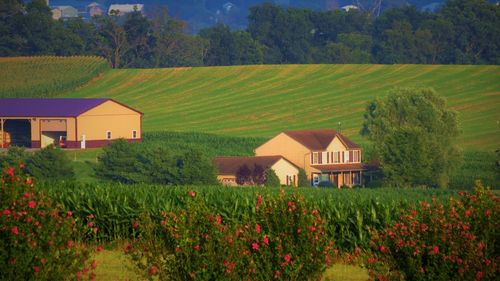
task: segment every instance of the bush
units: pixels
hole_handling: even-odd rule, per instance
[[[410,209],[401,216],[399,222],[375,235],[373,241],[375,256],[367,260],[370,268],[369,272],[373,280],[496,280],[498,273],[498,252],[496,248],[499,244],[499,198],[479,185],[475,193],[461,193],[461,199],[452,198],[449,205],[445,206],[435,201],[430,203],[422,202],[418,208]]]
[[[27,173],[40,180],[58,181],[73,180],[75,176],[72,164],[65,153],[59,148],[51,145],[36,152],[27,160],[26,167]]]
[[[78,233],[75,222],[71,212],[63,212],[58,205],[53,204],[51,200],[33,188],[32,179],[17,174],[14,168],[10,168],[1,176],[0,190],[0,280],[68,280],[72,276],[78,279],[84,277],[93,278],[93,273],[89,272],[89,268],[84,265],[89,256],[89,250],[75,242]]]
[[[16,167],[20,165],[21,163],[25,163],[28,158],[28,153],[27,155],[25,148],[13,146],[8,149],[7,153],[3,154],[0,154],[0,164],[1,162],[0,168]]]
[[[132,256],[134,261],[145,275],[157,275],[162,280],[267,280],[275,279],[290,280],[307,280],[319,278],[330,262],[334,244],[326,238],[325,226],[317,210],[311,210],[307,208],[302,197],[294,195],[288,197],[283,194],[265,199],[257,194],[255,209],[255,216],[249,217],[236,224],[227,221],[219,214],[215,213],[193,192],[189,192],[188,196],[193,197],[185,210],[169,213],[163,212],[161,220],[154,228],[143,225],[143,239],[138,241],[138,245],[129,245],[126,249]],[[161,235],[154,235],[157,231]]]
[[[268,168],[265,172],[265,176],[266,180],[265,182],[265,186],[270,187],[275,187],[280,186],[280,180],[273,169]]]
[[[310,187],[311,185],[310,181],[307,178],[307,177],[306,173],[304,169],[299,169],[298,178],[298,187]]]

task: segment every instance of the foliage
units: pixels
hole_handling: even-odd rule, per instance
[[[28,155],[25,149],[21,147],[11,146],[13,147],[9,147],[8,151],[4,154],[0,154],[0,161],[1,165],[0,169],[5,168],[11,167],[15,167],[25,163],[28,157]]]
[[[224,220],[220,215],[207,207],[202,200],[191,199],[186,210],[170,213],[162,212],[162,221],[154,227],[160,232],[159,236],[144,237],[135,244],[127,247],[126,251],[132,254],[134,260],[147,276],[159,275],[161,280],[179,279],[184,280],[239,280],[246,279],[267,280],[271,279],[302,280],[319,278],[330,262],[333,251],[333,243],[325,235],[325,225],[318,212],[307,207],[300,196],[286,196],[281,192],[278,196],[270,197],[257,196],[255,206],[256,211],[255,216],[234,224]],[[196,197],[197,193],[190,191],[187,196]]]
[[[311,186],[311,184],[307,177],[306,173],[304,169],[299,169],[298,178],[298,187],[307,187]]]
[[[391,92],[386,99],[379,98],[367,105],[363,127],[361,133],[373,141],[379,156],[386,183],[391,186],[413,186],[426,185],[434,187],[446,187],[449,181],[449,177],[454,168],[459,166],[460,154],[453,141],[459,134],[457,112],[447,109],[445,99],[438,96],[436,92],[430,89],[399,89]]]
[[[26,172],[39,180],[58,181],[70,181],[74,179],[75,175],[73,168],[67,154],[63,152],[60,148],[50,145],[36,152],[30,157],[28,159],[26,163]]]
[[[34,188],[32,179],[23,175],[20,170],[12,167],[2,171],[0,182],[0,257],[0,280],[66,280],[71,276],[75,278],[94,279],[95,275],[89,271],[90,265],[86,263],[90,254],[88,249],[78,243],[77,223],[71,211],[66,211],[58,204],[53,203],[50,199],[38,190]]]
[[[98,162],[95,168],[96,176],[104,180],[117,182],[126,184],[143,183],[149,183],[170,185],[191,184],[199,185],[204,184],[213,185],[217,184],[215,170],[210,160],[203,155],[199,150],[173,151],[157,146],[149,147],[140,145],[135,143],[129,144],[124,138],[111,142],[107,147],[103,148],[103,152],[98,158]]]
[[[268,168],[265,172],[265,186],[270,187],[276,187],[280,186],[280,180],[273,169]]]
[[[0,58],[0,98],[42,97],[52,97],[58,94],[70,91],[87,83],[93,78],[106,71],[109,67],[104,59],[96,57],[17,57],[15,58]]]
[[[460,198],[452,199],[448,206],[434,200],[430,203],[422,202],[417,206],[404,211],[399,219],[391,226],[379,232],[374,238],[373,248],[376,255],[368,260],[371,275],[374,280],[496,280],[499,272],[497,246],[499,242],[499,198],[493,193],[480,185],[474,193],[463,193]]]
[[[267,172],[262,166],[255,164],[253,168],[247,167],[249,166],[245,164],[238,168],[236,172],[236,183],[240,185],[250,185],[257,186],[264,185],[267,181],[267,177],[266,179]]]
[[[75,210],[74,215],[87,222],[88,215],[97,215],[92,221],[99,230],[96,235],[89,238],[106,241],[133,237],[133,231],[130,226],[132,222],[140,220],[141,214],[151,214],[156,220],[162,210],[175,212],[186,208],[187,203],[185,195],[188,191],[195,191],[210,209],[214,210],[226,220],[236,223],[255,215],[255,207],[252,202],[257,193],[275,195],[279,190],[275,188],[249,187],[241,188],[230,188],[219,186],[201,186],[197,187],[153,185],[142,184],[138,185],[94,184],[59,183],[43,185],[44,192],[62,204],[65,209]],[[444,202],[456,192],[433,189],[429,190],[393,190],[385,188],[375,189],[353,189],[349,190],[306,188],[286,189],[287,192],[298,192],[304,196],[304,202],[310,207],[320,211],[324,220],[328,222],[327,232],[329,237],[334,237],[338,249],[347,250],[357,247],[367,248],[369,243],[369,229],[380,229],[397,218],[402,209],[412,203],[431,200],[434,195],[439,201]]]

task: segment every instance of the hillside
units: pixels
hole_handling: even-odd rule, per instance
[[[50,97],[62,92],[68,91],[84,85],[99,74],[105,71],[109,67],[106,61],[99,57],[80,57],[20,57],[4,58],[0,57],[0,98],[11,97]]]
[[[70,94],[71,97],[109,97],[132,106],[145,113],[144,131],[195,131],[240,136],[269,137],[285,129],[338,127],[338,122],[342,122],[342,131],[356,141],[363,141],[358,133],[361,126],[366,103],[396,87],[431,87],[447,98],[450,107],[460,112],[463,135],[458,141],[468,149],[492,150],[500,145],[500,111],[500,67],[496,66],[395,65],[261,65],[249,66],[154,69],[111,69],[100,79]]]

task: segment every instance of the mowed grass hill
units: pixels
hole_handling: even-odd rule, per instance
[[[235,136],[270,137],[283,130],[310,128],[338,128],[340,122],[344,133],[356,141],[364,142],[359,133],[366,104],[375,98],[385,96],[391,90],[398,87],[431,87],[446,98],[450,107],[460,112],[463,133],[458,142],[467,149],[492,150],[500,147],[500,66],[408,65],[259,65],[255,66],[241,66],[153,69],[113,69],[97,67],[104,74],[97,79],[86,76],[87,82],[73,90],[64,89],[59,91],[59,96],[70,97],[108,97],[127,104],[145,113],[143,126],[145,131],[203,132]],[[18,75],[0,76],[0,89],[13,83],[37,93],[38,84],[46,83],[44,79],[29,80],[24,77],[50,77],[51,73],[37,66],[40,62],[20,64],[14,62]],[[65,60],[68,66],[62,66],[66,75],[81,73],[83,69],[93,69],[87,65],[96,64],[77,58],[60,58],[56,61]],[[0,58],[0,74],[7,73],[5,64]],[[65,81],[65,77],[61,76],[55,80]],[[4,96],[5,90],[0,90],[0,96]]]

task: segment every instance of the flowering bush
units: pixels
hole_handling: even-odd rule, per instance
[[[333,243],[326,238],[324,224],[317,210],[308,210],[301,197],[293,195],[288,197],[283,194],[265,199],[258,194],[255,209],[255,216],[246,218],[236,224],[225,220],[221,215],[213,213],[202,201],[196,198],[196,193],[191,192],[187,195],[193,197],[186,210],[176,213],[168,213],[163,212],[159,227],[146,229],[148,223],[144,223],[143,236],[136,245],[129,245],[124,251],[131,253],[134,260],[139,267],[150,276],[157,276],[161,279],[190,280],[269,280],[273,279],[290,280],[304,280],[319,279],[322,273],[330,262],[334,250]],[[154,231],[160,231],[160,241],[154,239]],[[152,234],[147,238],[147,233]]]
[[[76,224],[71,211],[63,212],[58,205],[54,205],[49,199],[34,189],[32,179],[19,174],[24,167],[21,163],[19,169],[9,168],[1,175],[0,184],[0,280],[65,280],[72,275],[77,279],[93,279],[95,276],[85,264],[90,252],[83,246],[75,242]]]
[[[499,198],[479,185],[475,193],[459,193],[460,198],[452,198],[448,205],[444,206],[434,201],[430,203],[422,202],[418,208],[411,209],[402,215],[399,222],[375,235],[373,239],[374,250],[376,255],[368,259],[369,272],[373,280],[495,280],[498,276],[498,264],[499,258],[497,249],[499,242]]]

